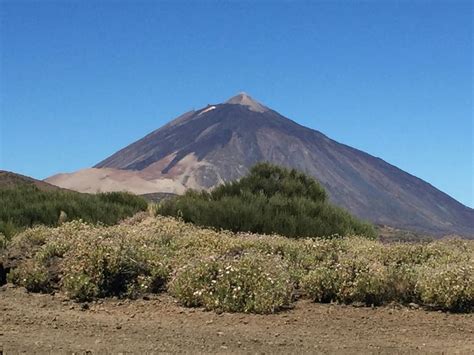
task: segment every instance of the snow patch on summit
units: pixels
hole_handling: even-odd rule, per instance
[[[209,107],[206,109],[205,109],[198,114],[198,116],[199,116],[205,113],[215,109],[217,107],[215,106],[211,106]]]

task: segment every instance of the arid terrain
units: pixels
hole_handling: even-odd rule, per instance
[[[474,353],[474,320],[472,314],[453,314],[394,306],[372,308],[310,303],[306,301],[297,302],[294,309],[271,315],[255,315],[206,312],[198,308],[182,308],[168,295],[161,295],[135,301],[111,299],[97,303],[81,304],[70,301],[60,294],[50,295],[27,293],[24,289],[7,285],[0,288],[0,349],[5,353],[71,352],[78,353],[128,352],[141,353],[158,353],[162,352],[185,353],[298,353],[333,352],[350,354],[357,353],[398,353],[403,352]]]
[[[152,354],[334,354],[338,355],[407,354],[474,354],[474,198],[472,100],[473,0],[297,1],[206,1],[0,0],[0,355],[33,354],[95,355]]]

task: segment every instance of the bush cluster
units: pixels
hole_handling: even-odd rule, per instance
[[[39,263],[35,261],[29,261],[23,263],[18,267],[11,271],[8,275],[8,280],[13,283],[17,285],[25,287],[28,291],[33,292],[41,292],[45,293],[50,292],[53,288],[51,277],[48,271],[44,266]]]
[[[228,257],[211,258],[207,260],[198,260],[194,263],[187,264],[179,270],[170,285],[170,293],[186,306],[203,306],[208,309],[232,312],[273,313],[281,308],[289,306],[292,300],[293,286],[291,276],[288,270],[288,266],[280,257],[256,253]]]
[[[432,267],[428,266],[424,266],[421,270],[416,288],[422,302],[436,307],[448,309],[455,311],[473,310],[474,306],[474,267],[473,263],[468,264],[462,263],[455,263],[453,264],[440,264]]]
[[[259,163],[250,170],[249,174],[238,181],[230,182],[217,187],[210,192],[203,191],[199,192],[190,190],[182,196],[162,201],[157,213],[167,216],[181,217],[184,221],[203,226],[226,230],[269,234],[275,233],[289,237],[328,237],[336,235],[344,236],[354,234],[375,238],[376,234],[372,225],[358,220],[352,216],[348,212],[329,203],[325,191],[321,185],[312,178],[296,170],[291,170],[266,163]]]
[[[85,301],[100,297],[121,296],[133,298],[147,292],[158,292],[165,286],[170,270],[168,262],[170,249],[165,247],[168,243],[166,236],[155,236],[151,233],[145,233],[142,239],[135,235],[138,231],[129,229],[132,225],[126,225],[110,227],[89,225],[80,221],[66,222],[58,228],[39,226],[25,231],[14,237],[7,249],[25,256],[25,261],[10,273],[9,278],[13,283],[23,286],[32,291],[47,292],[54,288],[64,290],[70,297],[81,301]]]
[[[79,221],[67,222],[55,228],[41,226],[29,229],[15,236],[7,247],[7,254],[20,253],[20,263],[9,275],[9,281],[35,292],[65,291],[72,299],[83,300],[113,296],[134,298],[145,293],[167,291],[185,306],[199,306],[217,311],[271,313],[291,305],[293,293],[317,302],[363,303],[367,305],[380,305],[392,302],[407,303],[414,302],[429,308],[468,312],[474,310],[474,241],[446,240],[415,244],[385,244],[362,237],[353,236],[333,239],[315,238],[291,239],[284,237],[205,229],[168,217],[140,217],[119,225],[109,226],[99,225],[93,226]]]
[[[52,191],[43,191],[32,185],[22,185],[0,189],[0,232],[8,239],[19,230],[39,224],[54,226],[65,220],[81,219],[87,222],[94,223],[100,222],[109,225],[116,223],[123,218],[131,216],[140,211],[146,210],[147,202],[140,197],[127,193],[122,192],[102,193],[94,195],[62,190]]]

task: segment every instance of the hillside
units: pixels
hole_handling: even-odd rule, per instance
[[[55,226],[67,221],[80,219],[92,223],[114,224],[139,212],[147,209],[147,203],[145,199],[128,193],[119,192],[95,194],[86,194],[60,188],[38,180],[11,172],[0,171],[0,233],[9,239],[15,234],[22,230],[39,224],[51,226]],[[3,245],[4,240],[0,238],[0,250]]]
[[[57,186],[48,183],[44,181],[39,180],[26,176],[8,171],[0,170],[0,189],[15,188],[21,186],[36,186],[39,190],[44,191],[54,191],[61,190],[61,188]]]
[[[186,188],[208,189],[227,181],[241,178],[256,162],[265,161],[297,169],[314,177],[325,187],[332,202],[348,210],[358,217],[379,224],[426,233],[441,235],[455,233],[467,236],[474,236],[474,210],[465,206],[426,182],[374,156],[335,141],[320,132],[300,125],[258,102],[246,94],[242,93],[221,104],[209,105],[202,109],[188,112],[102,161],[93,168],[72,173],[53,176],[45,181],[60,186],[86,192],[105,191],[116,188],[141,193],[164,192],[181,194]]]

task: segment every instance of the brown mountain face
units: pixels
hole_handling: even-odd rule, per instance
[[[40,191],[52,191],[61,190],[61,188],[43,181],[39,180],[26,176],[8,171],[0,170],[0,189],[13,189],[18,187],[29,186],[33,186],[37,187]]]
[[[298,169],[315,177],[327,190],[331,199],[334,203],[347,209],[357,216],[375,223],[433,234],[456,233],[474,237],[474,210],[463,205],[427,183],[373,156],[337,142],[314,130],[304,127],[257,102],[244,92],[221,104],[210,105],[200,110],[186,113],[159,129],[119,151],[90,169],[71,174],[64,174],[48,178],[48,182],[69,188],[92,192],[99,190],[105,191],[110,187],[134,191],[136,187],[141,193],[158,191],[181,193],[187,188],[211,188],[225,181],[239,178],[245,174],[252,165],[260,161],[266,161]]]

